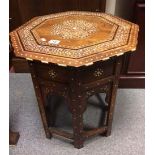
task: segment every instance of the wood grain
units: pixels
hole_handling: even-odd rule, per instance
[[[85,65],[90,65],[97,61],[104,60],[110,57],[123,54],[126,52],[135,50],[137,45],[138,29],[138,25],[132,23],[111,15],[106,14],[102,13],[98,13],[74,11],[69,11],[71,12],[66,12],[37,17],[34,18],[14,31],[10,33],[11,38],[14,51],[16,56],[25,58],[31,60],[37,60],[48,63],[51,62],[59,65],[79,67]]]

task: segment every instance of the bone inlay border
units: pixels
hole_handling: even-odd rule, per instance
[[[119,26],[118,30],[117,30],[115,38],[110,42],[101,43],[101,44],[88,47],[78,50],[78,51],[70,49],[65,49],[57,47],[42,46],[37,44],[32,35],[30,32],[31,29],[43,21],[43,20],[53,18],[51,17],[55,15],[51,15],[39,18],[28,25],[24,28],[20,29],[19,30],[18,32],[20,37],[22,40],[24,48],[29,51],[37,52],[54,55],[66,57],[77,58],[83,57],[91,54],[106,50],[120,46],[122,46],[126,44],[127,42],[131,26],[131,24],[127,23],[123,24],[124,26],[122,27],[122,21],[118,19],[112,20],[110,17],[105,14],[101,15],[105,18],[107,18],[109,21],[110,19],[113,21],[111,22],[116,22]],[[64,15],[65,17],[65,14]]]

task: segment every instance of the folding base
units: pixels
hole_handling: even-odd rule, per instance
[[[28,61],[38,103],[46,135],[47,138],[51,138],[55,134],[73,140],[75,148],[82,148],[85,140],[90,137],[99,134],[103,136],[109,136],[111,133],[113,114],[115,104],[115,100],[121,66],[122,58],[121,56],[117,57],[114,57],[106,61],[101,61],[94,64],[90,66],[74,67],[64,67],[52,64],[44,64],[38,61]],[[87,100],[94,94],[102,104],[102,101],[104,105],[102,109],[104,112],[105,116],[101,118],[99,127],[90,129],[89,131],[84,130],[83,118],[83,114],[87,108]],[[57,109],[62,98],[67,102],[65,102],[72,117],[72,123],[73,133],[66,132],[56,128],[55,125],[56,110],[50,111],[49,102],[50,102],[49,95],[52,99],[56,103],[51,105],[53,109]],[[105,101],[103,102],[101,97],[100,97],[99,93],[105,93],[106,95]],[[61,100],[55,100],[53,96],[59,96]]]

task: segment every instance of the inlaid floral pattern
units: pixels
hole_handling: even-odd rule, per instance
[[[69,20],[65,21],[61,24],[56,24],[53,26],[52,27],[52,32],[50,32],[54,35],[56,35],[60,36],[65,39],[70,39],[85,38],[94,33],[95,31],[96,33],[96,27],[95,23],[91,23],[87,21],[83,20]]]
[[[97,61],[104,60],[107,58],[121,54],[130,51],[135,51],[137,44],[138,31],[139,29],[138,25],[132,23],[114,16],[108,14],[102,13],[72,11],[70,12],[66,12],[37,17],[34,18],[17,29],[10,33],[12,43],[16,56],[34,60],[38,60],[44,62],[49,62],[57,64],[62,66],[72,66],[77,67],[85,65],[92,64]],[[72,48],[65,44],[64,44],[62,48],[61,42],[55,46],[48,45],[48,38],[45,36],[39,36],[40,42],[37,43],[37,36],[31,33],[34,28],[42,24],[46,21],[68,17],[77,17],[79,18],[79,16],[83,17],[87,16],[91,16],[93,18],[98,18],[101,22],[106,23],[113,25],[110,33],[107,40],[102,42],[98,40],[92,44],[80,44]],[[71,22],[70,18],[66,20],[62,20],[62,24],[58,21],[59,27],[58,25],[57,29],[55,24],[55,32],[52,32],[52,24],[49,28],[49,33],[55,33],[62,36],[62,38],[65,37],[71,38],[72,37],[85,37],[89,34],[91,38],[99,31],[99,27],[97,23],[87,20],[87,18],[83,18],[79,19],[78,23],[79,26],[75,26],[77,21],[75,22],[73,18]],[[70,30],[66,30],[60,34],[57,30],[62,31],[62,27],[65,27],[67,29],[64,22],[67,22],[68,28],[72,27],[72,33],[70,34]],[[85,30],[85,33],[82,32]],[[67,42],[69,39],[66,39]]]
[[[104,71],[102,69],[98,68],[97,68],[93,75],[96,77],[99,77],[103,75],[104,73]]]
[[[50,70],[48,73],[51,78],[55,78],[56,76],[56,74],[54,70]]]

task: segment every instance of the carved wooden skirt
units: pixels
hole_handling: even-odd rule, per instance
[[[51,138],[54,134],[73,140],[75,148],[82,148],[83,146],[84,140],[92,136],[99,134],[105,136],[109,136],[111,132],[113,114],[115,102],[116,92],[118,86],[118,82],[120,71],[121,66],[122,56],[117,57],[117,56],[105,61],[101,61],[97,62],[90,66],[74,67],[66,67],[60,66],[53,64],[44,64],[38,61],[28,61],[34,86],[37,99],[46,135],[47,138]],[[71,114],[72,118],[72,125],[73,133],[68,132],[55,128],[55,110],[52,112],[48,109],[50,104],[47,99],[49,95],[58,96],[64,99],[68,109]],[[96,95],[96,96],[102,105],[101,107],[104,112],[104,118],[102,115],[101,118],[100,123],[98,127],[90,127],[90,130],[86,130],[83,121],[83,114],[87,108],[87,101],[89,97],[94,96],[92,95]],[[106,95],[105,101],[103,102],[100,96],[100,93],[105,93]]]

